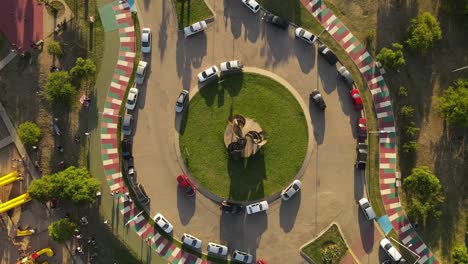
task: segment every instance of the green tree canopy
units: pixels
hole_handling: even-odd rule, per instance
[[[99,188],[99,181],[92,177],[87,169],[83,167],[79,168],[72,166],[65,170],[51,175],[47,175],[37,180],[33,180],[28,190],[32,198],[33,198],[41,202],[46,202],[56,198],[60,200],[68,200],[79,205],[91,203],[95,201],[95,195]]]
[[[441,97],[438,98],[438,110],[441,116],[448,121],[451,125],[456,125],[466,127],[468,127],[468,79],[460,79],[455,81],[454,87],[450,86],[448,89],[443,92]]]
[[[460,245],[456,246],[452,249],[451,254],[453,259],[453,263],[456,264],[464,264],[468,263],[468,251],[466,246],[464,245]]]
[[[385,68],[390,69],[396,69],[406,64],[406,62],[404,58],[403,50],[403,46],[401,44],[397,43],[393,43],[391,49],[387,48],[382,48],[377,56],[376,55],[377,60],[381,62]]]
[[[71,239],[73,237],[74,231],[78,226],[78,225],[67,218],[63,218],[58,220],[51,223],[48,228],[49,236],[55,241],[60,242],[64,242]]]
[[[64,56],[63,55],[63,52],[60,43],[56,41],[51,41],[48,46],[47,49],[48,53],[53,56],[60,57]]]
[[[408,29],[409,37],[406,42],[411,49],[419,51],[424,52],[433,47],[434,42],[442,38],[442,32],[438,21],[432,14],[428,12],[424,12],[411,20],[411,24]]]
[[[18,126],[18,135],[21,141],[26,145],[32,146],[38,143],[39,139],[40,139],[42,134],[41,130],[38,126],[38,125],[32,122],[24,122]]]
[[[428,167],[424,166],[413,168],[411,173],[403,182],[403,187],[405,188],[408,199],[408,214],[423,225],[425,225],[428,215],[432,218],[438,218],[441,214],[439,206],[445,199],[443,194],[441,185],[439,179],[434,175]]]
[[[46,98],[48,101],[66,106],[70,106],[72,102],[76,95],[76,89],[71,85],[70,81],[70,77],[68,73],[64,71],[57,71],[59,72],[54,72],[49,75],[47,82],[45,86],[46,90]]]
[[[86,83],[86,88],[88,85],[89,79],[95,75],[96,71],[96,67],[94,63],[91,59],[84,59],[80,57],[78,57],[75,63],[75,65],[70,71],[70,75],[74,78],[81,78],[85,79]]]

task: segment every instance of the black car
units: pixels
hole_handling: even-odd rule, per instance
[[[338,60],[336,56],[326,45],[322,44],[321,44],[318,49],[319,52],[330,65],[335,65]]]
[[[368,153],[368,148],[367,144],[363,143],[358,143],[357,150],[357,155],[355,167],[358,169],[363,170],[366,168],[367,157]]]
[[[310,100],[314,102],[321,110],[325,110],[326,106],[326,104],[322,96],[318,90],[315,90],[311,92],[310,96]]]
[[[270,13],[264,13],[263,17],[262,18],[265,22],[270,23],[278,27],[286,30],[289,26],[289,22],[285,19],[278,16],[274,15]]]
[[[223,201],[221,204],[220,208],[222,211],[222,212],[230,214],[239,214],[244,213],[245,209],[245,208],[243,205],[229,202],[227,201]]]
[[[126,160],[133,159],[132,152],[132,143],[130,139],[126,138],[127,139],[122,140],[122,145],[121,143],[122,149],[122,156],[124,160]]]

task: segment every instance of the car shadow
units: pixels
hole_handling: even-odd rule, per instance
[[[372,252],[374,244],[374,240],[375,222],[374,220],[368,221],[370,220],[367,220],[361,208],[360,209],[358,205],[357,209],[360,233],[361,241],[364,252],[368,254]]]
[[[256,251],[260,243],[262,234],[265,232],[268,226],[268,218],[266,212],[262,212],[246,216],[244,228],[244,246],[240,250],[247,252],[252,254],[254,261],[256,258]]]
[[[353,167],[354,171],[354,197],[356,202],[357,202],[362,198],[364,197],[364,187],[363,180],[364,175],[363,174],[365,173],[364,170],[360,170]],[[355,153],[355,159],[356,157],[357,153],[356,155]]]
[[[291,231],[294,226],[300,205],[301,201],[301,191],[299,191],[287,201],[282,200],[281,202],[280,211],[280,225],[283,230],[283,231],[287,233]]]
[[[242,27],[242,19],[238,17],[237,17],[233,14],[238,14],[237,10],[239,9],[238,5],[243,3],[239,3],[236,0],[236,2],[229,0],[224,0],[224,15],[223,19],[225,28],[227,28],[228,24],[230,24],[231,29],[231,33],[235,40],[241,36],[242,30],[241,25]]]
[[[325,133],[325,118],[326,110],[324,111],[320,110],[315,104],[313,101],[309,100],[309,110],[311,118],[313,129],[314,137],[317,144],[318,145],[319,145],[323,144]]]
[[[177,187],[177,205],[179,218],[181,222],[182,225],[187,225],[190,221],[194,214],[195,210],[195,200],[196,202],[195,196],[188,196],[183,189],[178,186]]]
[[[187,124],[188,116],[190,114],[190,110],[189,108],[190,104],[188,103],[185,107],[183,112],[181,113],[176,113],[175,115],[174,122],[175,130],[180,134],[178,135],[183,135]]]
[[[190,90],[191,86],[192,74],[192,67],[196,69],[201,67],[202,62],[207,53],[207,38],[205,33],[199,33],[192,36],[188,38],[185,38],[183,32],[179,32],[178,35],[176,47],[176,68],[178,76],[182,81],[182,89]]]
[[[144,80],[142,84],[135,86],[138,88],[139,92],[137,104],[134,111],[135,111],[138,109],[144,109],[144,108],[146,104],[146,96],[147,92],[148,80],[152,74],[151,65],[151,60],[143,60],[142,58],[142,61],[146,61],[147,63],[146,75]]]

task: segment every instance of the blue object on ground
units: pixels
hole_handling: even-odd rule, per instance
[[[393,229],[393,227],[387,215],[382,215],[384,216],[379,217],[377,221],[386,235]]]

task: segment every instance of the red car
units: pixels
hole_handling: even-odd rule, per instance
[[[358,139],[361,141],[365,141],[367,138],[367,119],[365,118],[358,118],[358,124],[357,129]]]
[[[195,187],[187,177],[183,174],[182,174],[178,176],[177,177],[176,179],[180,187],[182,187],[188,195],[193,196],[195,193],[196,189]]]
[[[257,260],[257,263],[255,264],[269,264],[263,260]]]
[[[354,107],[356,111],[361,111],[363,108],[363,104],[362,99],[361,97],[358,89],[353,89],[350,91],[350,95],[353,102]]]

